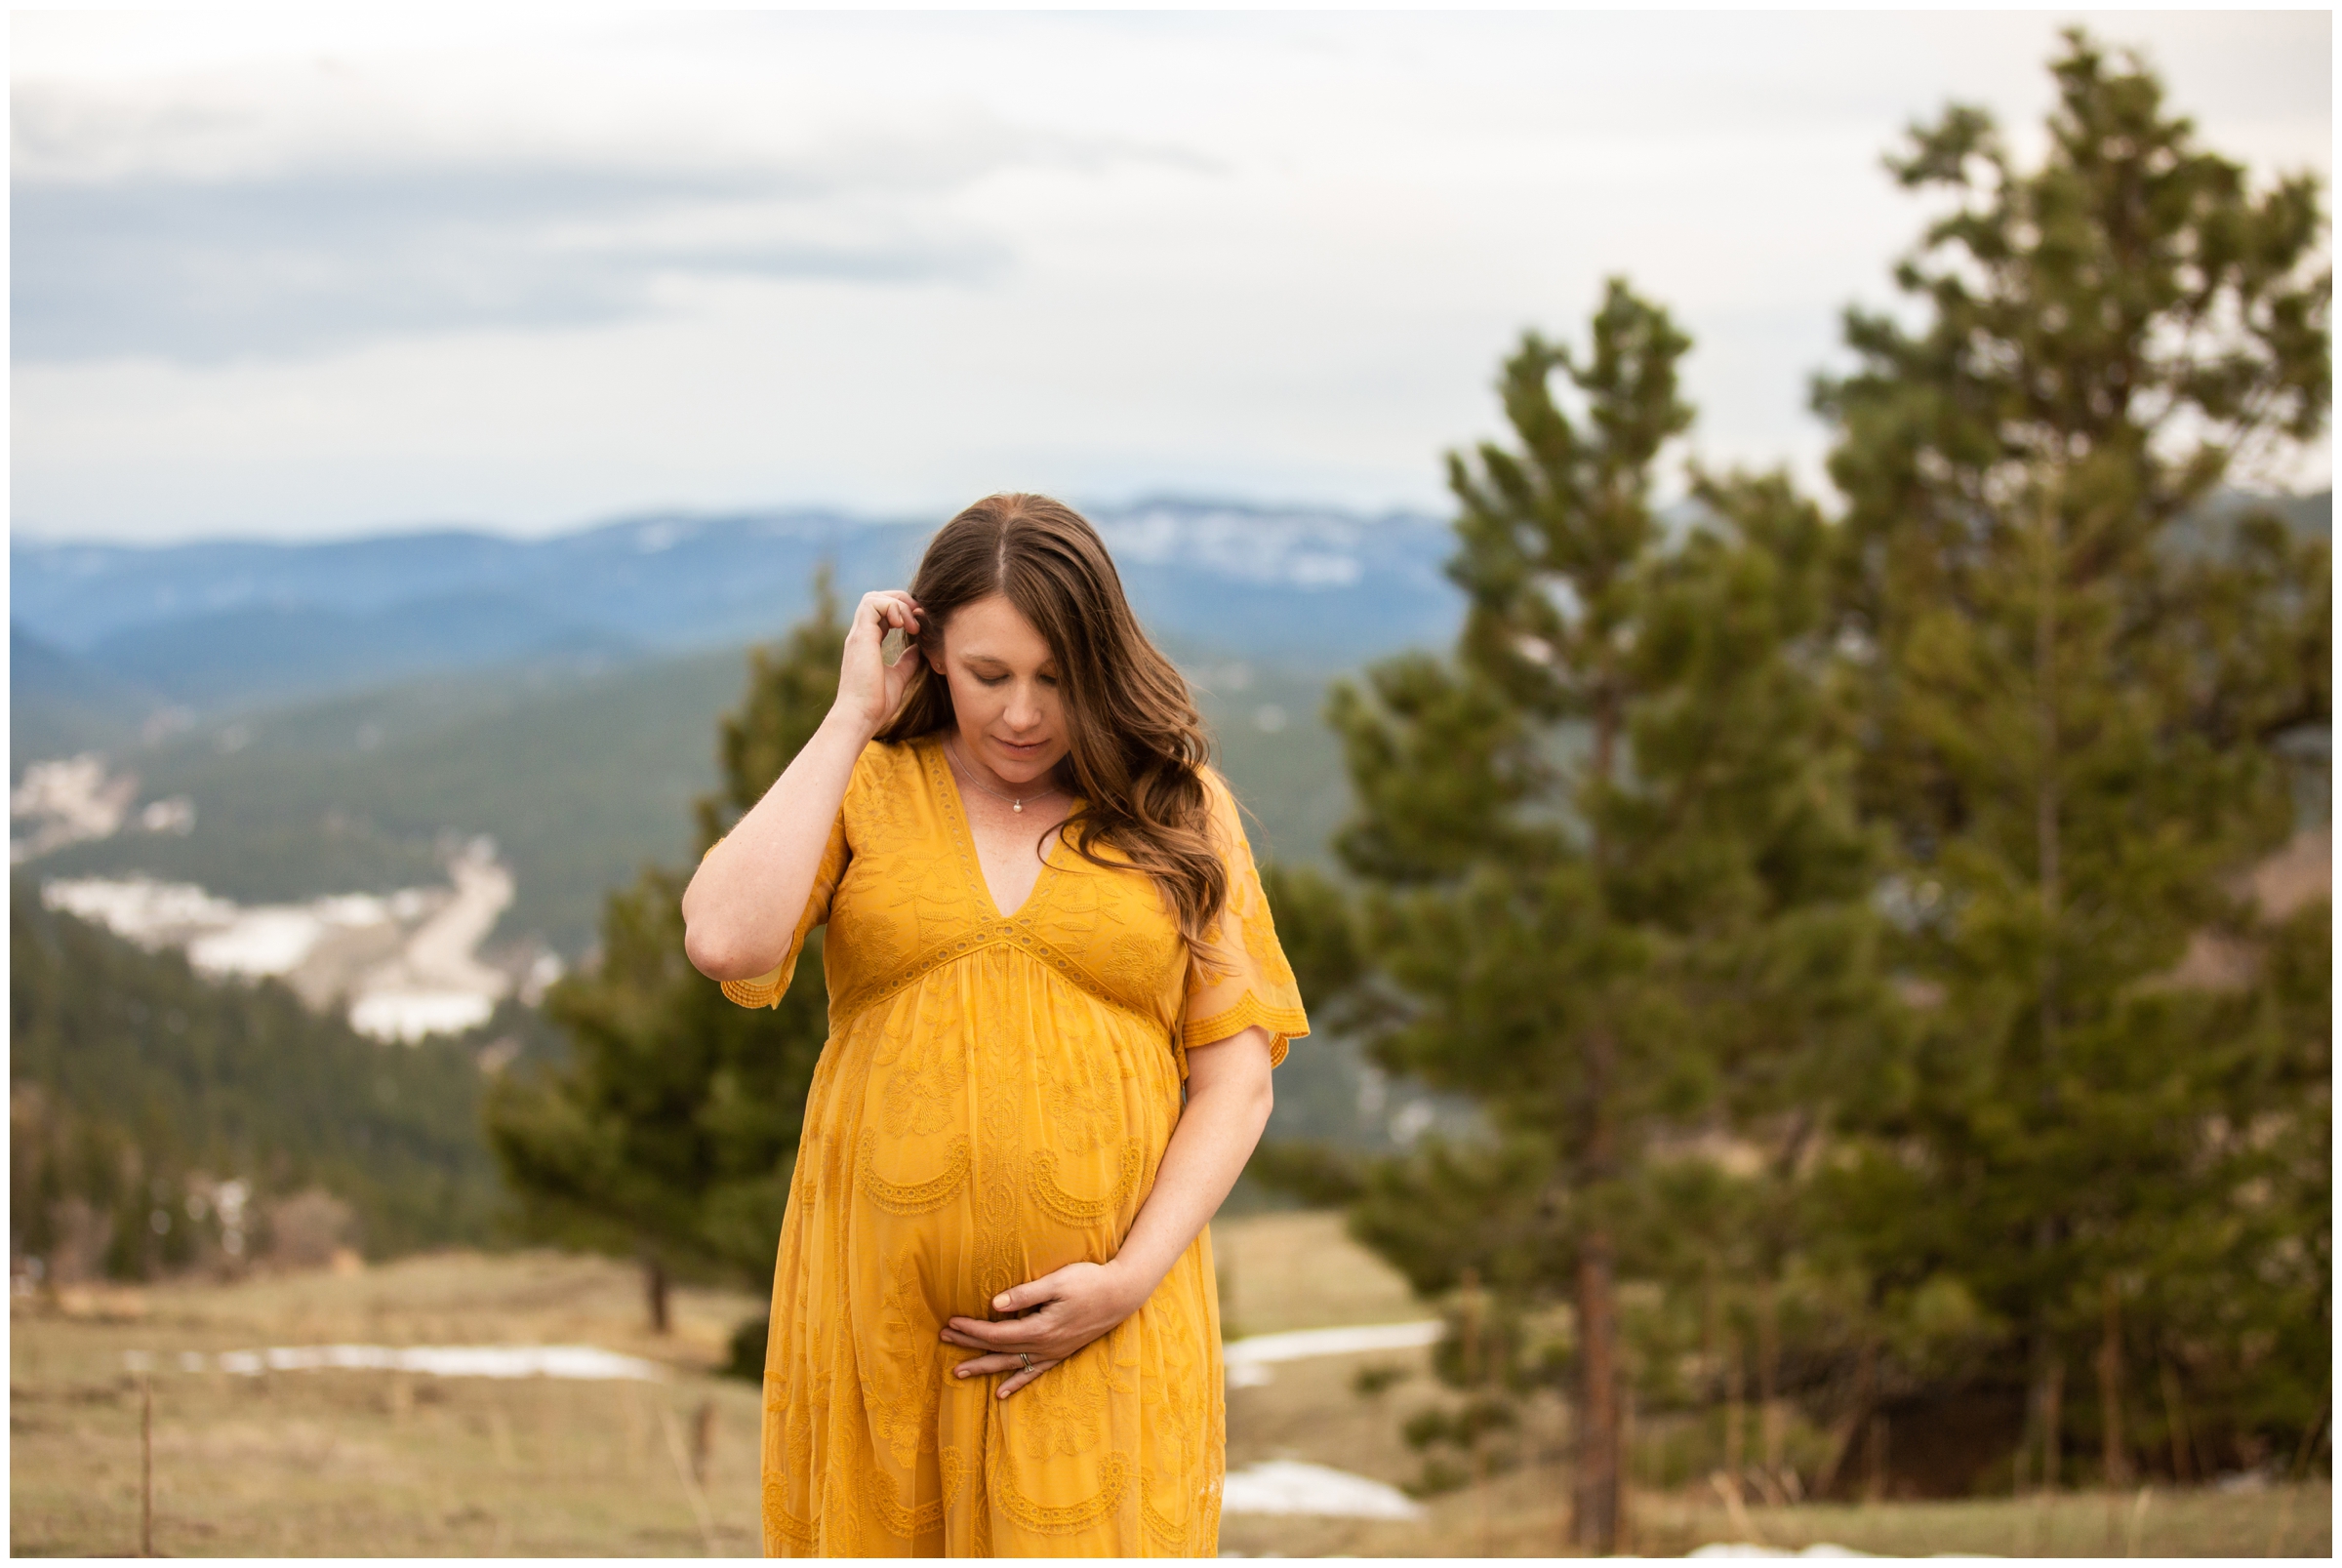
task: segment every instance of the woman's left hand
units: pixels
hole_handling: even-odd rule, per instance
[[[991,1321],[955,1316],[945,1325],[940,1336],[945,1343],[982,1352],[958,1364],[953,1374],[960,1379],[1010,1372],[996,1391],[1004,1399],[1118,1325],[1143,1304],[1146,1292],[1133,1293],[1128,1280],[1114,1266],[1078,1262],[998,1295],[990,1305],[1003,1318]]]

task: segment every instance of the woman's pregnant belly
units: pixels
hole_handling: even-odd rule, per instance
[[[940,1328],[951,1316],[989,1317],[998,1293],[1076,1262],[1110,1262],[1143,1205],[1180,1108],[1180,1084],[1167,1025],[1107,1003],[1014,953],[995,949],[921,981],[842,1023],[816,1073],[776,1287],[776,1372],[791,1413],[783,1443],[804,1442],[803,1468],[839,1442],[868,1442],[919,1497],[948,1489],[940,1466],[982,1450],[995,1424],[1025,1464],[1032,1444],[1081,1455],[1080,1467],[1138,1451],[1129,1432],[1110,1444],[1090,1406],[1107,1396],[1107,1362],[1135,1355],[1155,1306],[1054,1371],[1012,1410],[989,1397],[995,1379],[955,1380],[951,1369],[970,1353],[940,1343]],[[1183,1345],[1209,1322],[1208,1289],[1175,1268],[1182,1290],[1161,1330]],[[848,1396],[868,1437],[852,1437],[815,1413]],[[1107,1481],[1080,1468],[1061,1504],[1093,1497]],[[1025,1496],[1056,1495],[1036,1476],[1025,1477]]]
[[[1180,1084],[1163,1026],[1097,998],[1018,952],[994,948],[923,980],[856,1018],[832,1048],[844,1048],[830,1130],[839,1143],[830,1164],[851,1160],[851,1187],[842,1197],[854,1279],[895,1278],[896,1306],[880,1317],[902,1319],[911,1272],[934,1317],[986,1316],[993,1295],[1074,1262],[1110,1262],[1142,1206],[1178,1113]]]

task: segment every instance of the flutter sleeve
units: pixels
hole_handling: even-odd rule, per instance
[[[785,957],[775,969],[753,979],[720,982],[721,992],[730,1000],[745,1007],[775,1007],[789,985],[809,932],[828,919],[832,898],[850,860],[843,806],[833,823],[806,905],[793,933]]]
[[[1220,917],[1207,931],[1203,949],[1191,953],[1186,1005],[1181,1035],[1183,1074],[1185,1049],[1228,1038],[1257,1025],[1270,1032],[1272,1065],[1284,1060],[1289,1040],[1310,1033],[1295,975],[1278,943],[1269,906],[1232,793],[1216,774],[1203,775],[1212,800],[1212,831],[1220,843],[1227,871],[1227,904]]]

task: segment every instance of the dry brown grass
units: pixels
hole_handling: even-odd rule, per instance
[[[1411,1321],[1436,1315],[1411,1294],[1401,1277],[1347,1237],[1340,1215],[1322,1212],[1270,1213],[1213,1225],[1213,1249],[1220,1275],[1225,1334],[1232,1338],[1296,1329]]]
[[[503,1258],[447,1253],[347,1275],[323,1272],[242,1283],[82,1293],[67,1311],[20,1301],[12,1320],[12,1549],[18,1553],[123,1553],[139,1546],[139,1398],[124,1352],[153,1353],[156,1549],[167,1554],[699,1555],[707,1546],[691,1497],[668,1451],[667,1420],[688,1442],[701,1404],[714,1408],[705,1496],[721,1549],[753,1553],[756,1538],[756,1389],[708,1376],[733,1327],[759,1305],[745,1294],[678,1289],[669,1338],[649,1335],[635,1272],[610,1261],[534,1253]],[[179,1371],[179,1353],[338,1342],[391,1344],[586,1343],[666,1363],[665,1384],[426,1378],[381,1372],[296,1372],[254,1378]]]
[[[2133,1495],[2071,1494],[2036,1504],[1993,1499],[1955,1502],[1749,1508],[1744,1516],[1753,1530],[1742,1533],[1714,1499],[1683,1493],[1637,1493],[1632,1502],[1630,1550],[1644,1556],[1679,1556],[1702,1545],[1742,1542],[1793,1550],[1821,1544],[1884,1556],[2331,1556],[2331,1488],[2322,1483],[2233,1494],[2200,1491],[2153,1494],[2142,1513]],[[1565,1475],[1549,1469],[1502,1476],[1487,1488],[1485,1503],[1470,1490],[1435,1500],[1422,1523],[1247,1517],[1224,1518],[1222,1551],[1283,1556],[1562,1556],[1574,1554],[1566,1540]]]
[[[705,1494],[718,1550],[744,1555],[756,1550],[756,1389],[709,1376],[735,1324],[762,1305],[744,1293],[678,1289],[670,1338],[648,1335],[636,1273],[623,1265],[586,1257],[443,1254],[341,1276],[328,1271],[225,1286],[189,1284],[15,1305],[12,1341],[12,1549],[20,1554],[133,1552],[139,1544],[139,1394],[123,1353],[154,1353],[156,1548],[169,1555],[699,1555],[708,1545],[667,1447],[666,1421],[686,1432],[703,1403],[713,1407],[713,1437]],[[2141,1516],[2132,1498],[1749,1509],[1748,1523],[1766,1544],[1793,1548],[1825,1541],[1871,1552],[2125,1553],[2135,1516],[2141,1554],[2327,1554],[2330,1490],[2321,1486],[2244,1494],[2156,1494]],[[1419,1350],[1282,1363],[1271,1384],[1231,1394],[1230,1465],[1290,1456],[1401,1483],[1419,1467],[1396,1433],[1404,1413],[1438,1397]],[[1424,1316],[1391,1273],[1346,1241],[1328,1215],[1270,1215],[1216,1226],[1235,1325],[1251,1333]],[[1232,1553],[1553,1554],[1562,1550],[1564,1472],[1550,1464],[1435,1500],[1419,1524],[1229,1515],[1221,1545]],[[386,1373],[308,1372],[247,1378],[178,1371],[178,1353],[337,1342],[398,1344],[584,1343],[665,1362],[663,1385],[418,1378]],[[1735,1538],[1735,1525],[1710,1497],[1649,1494],[1635,1498],[1636,1548],[1655,1555]],[[1353,1390],[1361,1365],[1406,1367],[1413,1375],[1371,1400]]]

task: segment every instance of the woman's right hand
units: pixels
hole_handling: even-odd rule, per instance
[[[881,589],[863,595],[848,630],[833,711],[856,724],[866,739],[874,735],[894,713],[915,670],[921,627],[919,608],[907,592]],[[881,646],[887,631],[901,629],[912,641],[892,668],[884,664]]]

